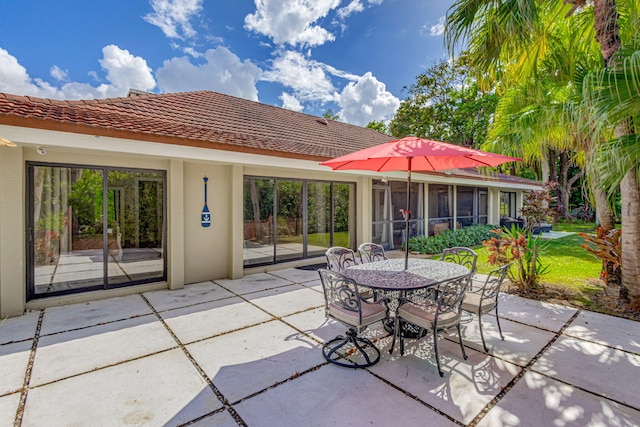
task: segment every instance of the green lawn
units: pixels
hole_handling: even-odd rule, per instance
[[[558,239],[545,241],[544,247],[541,253],[541,258],[543,263],[548,266],[548,272],[540,278],[542,283],[551,283],[559,285],[567,286],[581,290],[585,290],[593,287],[586,284],[589,278],[599,278],[601,269],[601,262],[583,249],[580,245],[584,240],[576,234]],[[485,273],[496,267],[487,263],[487,252],[486,248],[482,247],[476,249],[479,255],[478,264],[478,272]]]
[[[584,241],[577,233],[562,238],[545,240],[541,257],[544,264],[549,266],[547,274],[541,276],[541,283],[550,283],[569,287],[580,291],[587,292],[595,290],[594,286],[589,284],[588,280],[600,277],[601,262],[579,245]],[[594,223],[572,222],[562,222],[553,226],[553,230],[557,231],[578,232],[593,232],[595,228]],[[475,249],[479,256],[478,263],[478,271],[485,274],[495,267],[487,263],[487,250],[483,246]]]
[[[308,244],[314,246],[329,247],[330,238],[329,233],[316,233],[308,235]],[[347,231],[343,232],[334,232],[334,246],[350,247],[349,239],[349,235]],[[298,236],[288,237],[278,236],[280,242],[295,243],[302,243],[302,237],[301,235]]]

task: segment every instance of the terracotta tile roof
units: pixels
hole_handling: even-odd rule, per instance
[[[391,136],[385,135],[373,130],[214,92],[204,91],[162,94],[141,93],[133,90],[128,97],[89,100],[64,101],[0,93],[0,124],[77,133],[243,152],[298,159],[322,161],[393,140]],[[464,170],[460,169],[445,175],[485,180],[537,184],[536,182],[501,174],[485,177],[475,169]]]
[[[469,178],[478,180],[493,181],[498,181],[508,183],[530,185],[536,185],[542,188],[542,183],[528,179],[501,173],[493,173],[489,172],[488,174],[481,168],[465,168],[463,169],[451,169],[446,171],[436,172],[430,172],[429,175],[448,176],[462,178]]]
[[[0,94],[0,123],[105,136],[111,136],[236,151],[241,151],[312,160],[325,160],[389,141],[394,138],[370,129],[325,119],[243,99],[208,91],[163,94],[135,94],[129,97],[74,101],[64,101]]]

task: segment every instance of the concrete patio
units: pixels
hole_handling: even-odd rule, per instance
[[[505,341],[500,341],[494,318],[487,316],[484,323],[490,354],[483,352],[475,317],[464,322],[463,339],[469,358],[463,361],[454,333],[439,341],[445,377],[441,379],[436,369],[431,338],[409,341],[405,356],[388,353],[391,340],[380,326],[367,330],[382,351],[382,361],[368,370],[351,370],[327,364],[320,351],[321,343],[346,330],[343,326],[325,320],[320,282],[316,271],[289,269],[276,272],[255,274],[239,280],[223,280],[190,285],[181,290],[156,292],[48,309],[9,319],[0,327],[0,426],[116,426],[120,425],[277,426],[377,425],[382,426],[640,426],[640,325],[636,322],[502,294],[500,310]]]

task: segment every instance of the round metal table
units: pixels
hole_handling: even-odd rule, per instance
[[[444,261],[409,258],[408,269],[404,269],[405,259],[391,259],[361,264],[347,268],[343,274],[362,286],[370,288],[385,295],[388,299],[388,305],[391,312],[395,312],[399,304],[400,298],[405,297],[414,300],[429,298],[429,292],[438,285],[446,281],[466,276],[471,273],[469,269],[460,265]],[[387,331],[393,334],[393,320],[389,320],[384,326]],[[417,331],[411,329],[404,330],[406,336],[417,335]]]

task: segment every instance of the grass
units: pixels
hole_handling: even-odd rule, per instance
[[[592,290],[594,286],[589,284],[589,279],[599,279],[601,268],[601,262],[581,247],[583,239],[576,234],[568,236],[545,241],[540,256],[543,264],[548,266],[548,272],[541,277],[541,283],[550,283],[569,287],[582,291]],[[475,248],[478,253],[478,271],[485,274],[496,267],[487,263],[488,254],[485,247]]]
[[[330,239],[329,233],[314,233],[308,235],[308,244],[312,246],[329,247]],[[345,231],[346,232],[334,232],[334,246],[351,247],[349,233]],[[277,236],[281,243],[302,243],[302,235],[290,237]]]
[[[596,224],[573,221],[565,221],[554,225],[554,231],[574,232],[574,234],[557,239],[544,240],[544,245],[540,254],[543,264],[548,266],[547,273],[540,277],[540,283],[544,285],[552,285],[556,288],[564,289],[571,300],[578,305],[587,306],[592,305],[591,296],[603,288],[596,279],[600,277],[602,262],[579,246],[584,240],[576,233],[581,232],[593,232]],[[483,247],[474,248],[478,254],[478,272],[486,274],[495,267],[487,262],[487,250]]]

